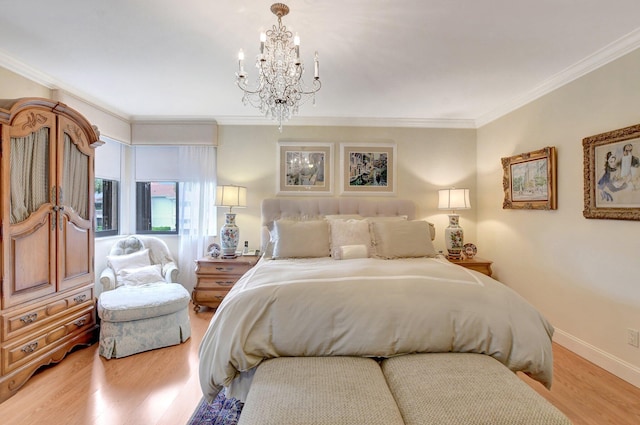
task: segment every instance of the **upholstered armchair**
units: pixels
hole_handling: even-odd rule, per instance
[[[160,264],[163,278],[167,283],[173,283],[177,282],[178,269],[166,244],[158,238],[149,236],[136,235],[130,236],[117,242],[111,249],[109,256],[128,255],[142,250],[148,247],[151,265]],[[100,276],[100,281],[103,291],[111,290],[122,285],[117,283],[115,273],[113,267],[107,266],[102,272]]]
[[[107,258],[107,266],[100,276],[101,292],[98,299],[98,315],[101,320],[99,354],[107,359],[124,357],[144,351],[178,344],[187,340],[191,334],[188,307],[190,297],[188,291],[176,281],[178,270],[167,246],[162,240],[151,236],[134,235],[118,241],[112,248]]]

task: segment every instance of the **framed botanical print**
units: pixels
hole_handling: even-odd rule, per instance
[[[593,136],[583,139],[584,167],[584,207],[583,214],[585,218],[606,219],[640,220],[640,124]]]
[[[556,178],[556,147],[546,147],[542,149],[502,159],[504,196],[503,209],[526,209],[553,210],[557,209]]]
[[[396,191],[396,143],[342,143],[340,147],[341,193],[347,195],[394,195]]]
[[[333,149],[333,143],[284,141],[279,141],[278,146],[278,175],[276,193],[290,195],[329,195],[333,193],[332,185],[333,177],[332,169]]]

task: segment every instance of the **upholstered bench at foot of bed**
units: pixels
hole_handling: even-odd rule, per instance
[[[238,425],[351,425],[368,424],[445,425],[450,424],[519,425],[571,425],[570,421],[557,409],[498,361],[487,355],[458,353],[437,353],[433,354],[410,354],[387,359],[379,364],[371,359],[352,357],[284,357],[264,361],[256,370]]]
[[[441,425],[478,424],[507,425],[563,425],[571,423],[562,413],[497,360],[487,355],[464,353],[434,353],[405,355],[384,360],[381,365],[384,376],[403,416],[406,425],[437,424]]]
[[[256,370],[238,425],[357,425],[361,424],[374,425],[400,425],[404,424],[396,403],[386,384],[385,379],[377,362],[371,359],[354,357],[282,357],[264,361]]]
[[[101,319],[99,347],[99,354],[107,359],[123,357],[145,351],[179,344],[189,339],[191,332],[188,308],[190,297],[188,292],[182,285],[175,283],[159,283],[140,286],[124,287],[102,293],[98,300],[98,315]]]

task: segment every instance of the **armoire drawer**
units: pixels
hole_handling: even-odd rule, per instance
[[[27,308],[8,313],[2,317],[3,338],[2,341],[7,341],[33,329],[42,326],[54,317],[82,306],[93,304],[93,287],[87,287],[80,291],[71,293],[56,299],[51,299],[45,302],[36,304]]]
[[[95,309],[92,304],[86,309],[80,310],[72,315],[66,316],[53,323],[41,332],[16,341],[2,348],[2,373],[6,374],[28,362],[33,358],[38,356],[80,333],[87,328],[95,326]]]

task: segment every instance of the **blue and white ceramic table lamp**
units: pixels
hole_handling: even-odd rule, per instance
[[[451,210],[451,214],[448,215],[449,219],[449,225],[445,230],[445,240],[448,253],[448,258],[457,259],[461,259],[464,242],[464,235],[463,230],[459,225],[459,215],[454,212],[460,209],[471,209],[469,193],[469,189],[458,189],[452,188],[439,190],[439,201],[438,208],[441,209]]]
[[[239,239],[239,229],[235,222],[236,214],[232,212],[232,207],[241,208],[246,207],[247,203],[247,192],[246,187],[230,185],[217,186],[216,193],[216,200],[215,205],[219,207],[229,207],[229,212],[225,212],[225,222],[221,228],[220,232],[221,258],[235,258]]]

